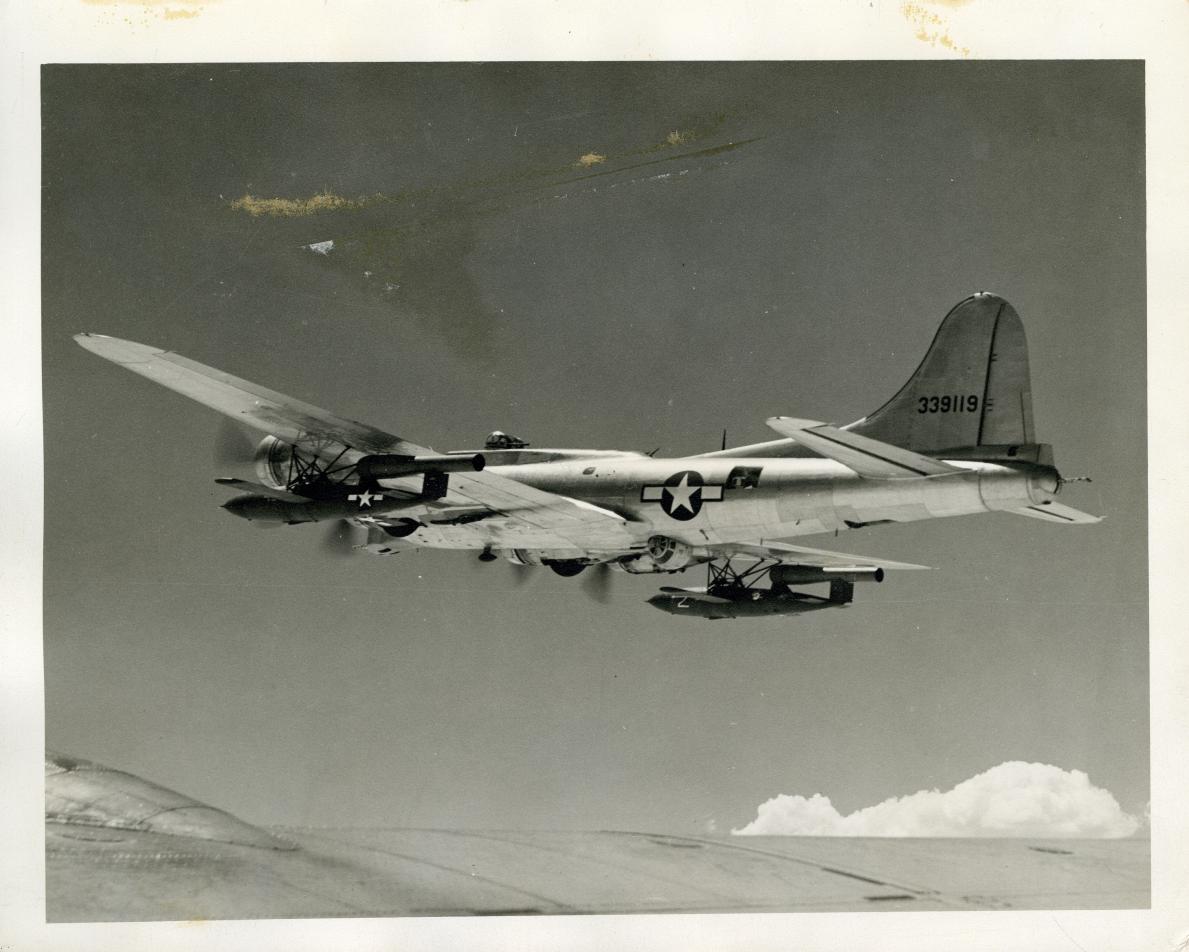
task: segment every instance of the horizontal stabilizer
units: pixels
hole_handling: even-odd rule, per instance
[[[813,548],[772,541],[762,541],[758,543],[728,543],[714,546],[715,550],[726,554],[757,559],[775,559],[785,564],[816,566],[827,572],[850,573],[871,571],[878,568],[886,570],[927,570],[930,566],[892,561],[864,555],[857,555]]]
[[[1068,525],[1073,524],[1093,524],[1101,522],[1102,518],[1051,501],[1035,505],[1006,511],[1011,513],[1038,519],[1048,522]]]
[[[768,419],[766,424],[778,433],[793,439],[817,453],[843,464],[861,476],[876,479],[900,479],[947,475],[965,471],[946,463],[903,448],[869,438],[820,422],[781,416]]]

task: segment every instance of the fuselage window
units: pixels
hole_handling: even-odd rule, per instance
[[[595,467],[591,466],[583,470],[583,475],[591,475],[595,473]]]

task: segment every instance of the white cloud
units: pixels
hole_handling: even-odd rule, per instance
[[[1093,785],[1085,772],[1043,764],[1010,760],[962,782],[948,791],[924,790],[841,815],[826,796],[779,795],[758,806],[756,820],[731,833],[741,835],[976,837],[1071,837],[1104,838],[1129,836],[1139,828],[1140,820],[1122,811],[1111,792]]]

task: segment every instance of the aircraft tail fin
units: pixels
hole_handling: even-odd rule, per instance
[[[844,429],[856,434],[922,453],[961,456],[1015,456],[1015,449],[1035,444],[1027,344],[1021,320],[1011,304],[995,294],[978,293],[962,301],[947,314],[920,366],[901,390],[879,409]],[[979,455],[975,448],[995,451]]]

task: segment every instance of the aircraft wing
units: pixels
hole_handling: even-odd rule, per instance
[[[504,538],[519,530],[523,547],[569,547],[614,550],[625,549],[641,540],[632,528],[634,523],[617,514],[587,502],[538,489],[485,470],[478,472],[450,473],[448,496],[438,502],[452,506],[469,504],[488,508],[512,521],[503,527]]]
[[[291,442],[321,438],[330,439],[367,453],[426,454],[428,449],[364,424],[345,419],[295,399],[173,353],[146,345],[102,335],[80,334],[74,338],[83,348],[242,423]]]
[[[826,572],[841,572],[870,571],[877,568],[888,570],[925,570],[931,567],[917,564],[900,562],[863,555],[858,555],[818,549],[773,541],[762,540],[756,543],[730,543],[715,545],[715,549],[731,556],[748,557],[758,560],[774,559],[786,564],[821,567]]]
[[[948,475],[965,471],[931,457],[816,421],[780,416],[769,418],[766,422],[770,428],[822,455],[837,461],[864,477],[878,479],[915,478]]]
[[[344,447],[343,460],[348,462],[373,452],[415,456],[432,453],[431,449],[367,425],[343,417],[163,349],[102,335],[80,334],[74,338],[84,348],[241,423],[294,443],[306,441],[332,442]],[[623,549],[638,541],[625,518],[594,505],[538,489],[490,472],[450,473],[447,496],[428,504],[430,508],[484,507],[505,518],[504,535],[519,530],[525,547],[575,547],[593,549]],[[384,487],[417,495],[421,484],[418,478],[383,480]]]

